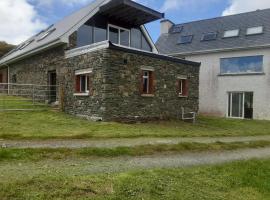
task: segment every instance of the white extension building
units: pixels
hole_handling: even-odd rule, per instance
[[[204,20],[181,24],[175,24],[168,20],[161,21],[161,35],[157,42],[157,46],[160,53],[183,58],[202,63],[200,74],[200,113],[203,114],[235,118],[256,119],[266,119],[270,120],[270,9],[265,9],[247,13]]]

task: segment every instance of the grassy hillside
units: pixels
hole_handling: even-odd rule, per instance
[[[3,41],[0,41],[0,57],[1,57],[5,54],[9,52],[9,51],[15,47],[16,46],[7,43]]]

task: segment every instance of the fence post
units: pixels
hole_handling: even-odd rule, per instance
[[[35,89],[33,84],[32,87],[32,95],[33,107],[35,103],[35,93],[34,95]]]

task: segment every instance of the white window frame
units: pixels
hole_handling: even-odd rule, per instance
[[[251,93],[255,94],[254,93],[253,91],[236,91],[232,92],[228,92],[227,95],[228,93],[228,100],[229,98],[230,102],[231,103],[227,102],[227,118],[238,119],[245,119],[245,103],[246,93]],[[233,117],[232,114],[232,97],[233,95],[231,94],[241,94],[243,95],[242,100],[242,116],[238,117]],[[230,110],[230,116],[229,113],[229,108]],[[229,107],[230,105],[230,109]]]
[[[110,41],[110,28],[113,28],[118,29],[118,44],[116,44],[122,46],[127,47],[123,45],[121,45],[121,30],[128,31],[129,35],[129,43],[128,47],[130,47],[131,43],[131,31],[128,29],[118,26],[110,24],[108,24],[107,33],[108,31],[107,38],[108,36],[108,41]]]
[[[255,27],[251,27],[247,28],[246,33],[246,35],[253,35],[262,34],[264,31],[264,27],[262,26],[259,26]],[[250,31],[252,32],[249,32]]]
[[[90,80],[90,76],[92,72],[92,69],[90,68],[88,69],[84,69],[75,71],[75,76],[80,76],[80,92],[79,93],[75,93],[74,96],[89,96],[90,89],[89,86],[88,78],[87,78],[88,76]],[[85,76],[85,91],[82,91],[82,79],[81,77],[84,76]],[[88,91],[87,89],[88,87]]]
[[[149,94],[150,89],[149,85],[150,87],[150,71],[148,70],[143,70],[143,85],[146,78],[147,80],[147,90],[146,94]],[[144,74],[147,73],[147,75]],[[144,85],[143,86],[144,88]]]
[[[240,34],[240,29],[235,29],[231,30],[225,30],[223,36],[223,38],[227,38],[238,37]],[[236,32],[238,33],[236,34],[231,34],[235,32]],[[232,33],[228,35],[225,34],[228,33]]]

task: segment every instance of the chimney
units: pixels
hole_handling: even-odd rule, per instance
[[[168,34],[171,28],[174,24],[174,23],[167,19],[165,19],[160,22],[161,24],[161,35],[164,34]]]

